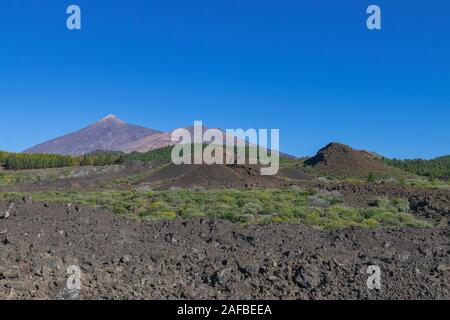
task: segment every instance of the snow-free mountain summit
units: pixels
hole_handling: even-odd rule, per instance
[[[145,152],[164,147],[178,143],[172,141],[172,131],[165,132],[125,123],[114,115],[109,115],[99,121],[87,127],[75,132],[54,139],[35,146],[23,151],[23,153],[32,153],[55,154],[77,156],[98,151],[119,151],[127,153],[134,152]],[[231,140],[238,146],[255,145],[234,135]],[[194,126],[183,127],[193,136]],[[200,129],[203,133],[209,128],[202,125]],[[294,158],[294,157],[283,153],[279,153],[285,157]],[[226,137],[227,133],[223,129],[213,128],[220,130]],[[206,138],[205,143],[212,142]],[[228,140],[223,142],[227,143]]]
[[[118,118],[114,115],[109,115],[99,121],[87,127],[80,130],[43,143],[28,149],[23,153],[41,153],[54,154],[71,155],[76,156],[100,150],[117,151],[122,151],[124,147],[141,139],[157,133],[161,133],[161,131],[150,129],[144,127],[128,124]]]

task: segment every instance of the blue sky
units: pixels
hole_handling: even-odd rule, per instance
[[[165,130],[193,124],[193,120],[202,120],[207,126],[226,128],[280,128],[281,150],[296,155],[311,155],[330,141],[337,141],[397,158],[433,157],[450,153],[450,2],[446,0],[370,0],[321,1],[313,0],[133,0],[129,1],[97,0],[24,0],[0,2],[0,106],[1,110],[0,149],[18,151],[57,136],[79,129],[111,113],[130,123]],[[70,31],[65,27],[66,9],[71,4],[80,5],[82,12],[82,31]],[[376,3],[382,8],[382,31],[369,31],[366,27],[366,7]]]

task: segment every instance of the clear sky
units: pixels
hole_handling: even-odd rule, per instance
[[[450,2],[446,0],[332,0],[119,0],[23,0],[0,2],[0,149],[18,151],[52,138],[81,128],[111,113],[130,123],[163,130],[192,125],[194,120],[201,120],[209,127],[234,128],[280,128],[281,151],[297,155],[311,155],[330,141],[337,141],[397,158],[433,157],[450,153]],[[369,31],[366,27],[366,7],[375,3],[382,8],[382,31]],[[82,31],[69,31],[66,27],[66,8],[71,4],[80,5],[82,12]]]

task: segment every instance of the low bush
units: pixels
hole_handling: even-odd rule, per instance
[[[330,194],[322,195],[316,191],[308,190],[302,191],[286,188],[284,189],[261,189],[239,190],[226,189],[222,190],[196,191],[181,189],[172,191],[150,192],[144,193],[136,191],[82,192],[40,192],[33,194],[33,199],[40,201],[54,201],[66,203],[77,203],[106,209],[118,214],[141,220],[174,219],[178,217],[187,218],[201,216],[219,218],[241,223],[259,223],[284,222],[305,224],[321,228],[339,228],[351,226],[371,227],[378,226],[426,226],[427,224],[408,213],[407,201],[400,199],[390,199],[380,198],[377,207],[367,208],[350,208],[330,204]],[[24,194],[2,193],[0,199],[21,198]],[[327,202],[327,206],[316,205],[318,200]],[[309,201],[314,196],[314,202]]]

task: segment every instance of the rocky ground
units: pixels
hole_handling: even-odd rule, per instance
[[[371,206],[379,197],[396,198],[400,198],[407,199],[410,204],[410,208],[411,212],[418,216],[431,220],[444,226],[447,226],[450,220],[450,190],[446,189],[428,189],[411,186],[403,186],[393,183],[363,183],[353,184],[340,182],[342,183],[314,183],[314,187],[320,190],[336,191],[340,193],[343,197],[345,204],[351,207]]]
[[[450,299],[450,236],[448,227],[430,228],[316,230],[306,226],[282,224],[243,227],[223,220],[199,219],[137,223],[100,210],[68,204],[38,203],[29,198],[12,203],[0,201],[0,299],[145,299],[370,299]],[[377,265],[381,270],[381,290],[370,290],[367,286],[367,267]],[[74,264],[81,269],[81,290],[68,290],[66,284],[70,275],[66,269]]]
[[[417,215],[431,220],[444,226],[450,221],[450,189],[431,189],[385,182],[373,183],[356,183],[325,181],[320,181],[299,170],[292,168],[282,168],[278,176],[259,176],[260,167],[254,166],[184,165],[178,166],[162,161],[152,161],[147,163],[135,161],[122,166],[86,167],[55,169],[29,170],[24,173],[16,172],[15,175],[28,175],[27,179],[22,176],[23,181],[4,185],[0,185],[0,192],[16,192],[29,193],[45,191],[82,191],[127,190],[169,190],[173,188],[202,188],[206,189],[229,188],[273,188],[286,187],[294,185],[304,188],[315,188],[319,190],[337,191],[342,197],[346,206],[353,207],[364,207],[371,206],[379,197],[396,198],[402,198],[408,200],[411,206],[411,212]],[[28,176],[39,176],[39,179],[32,179]],[[69,171],[64,175],[57,170]],[[137,175],[136,179],[129,178]]]

